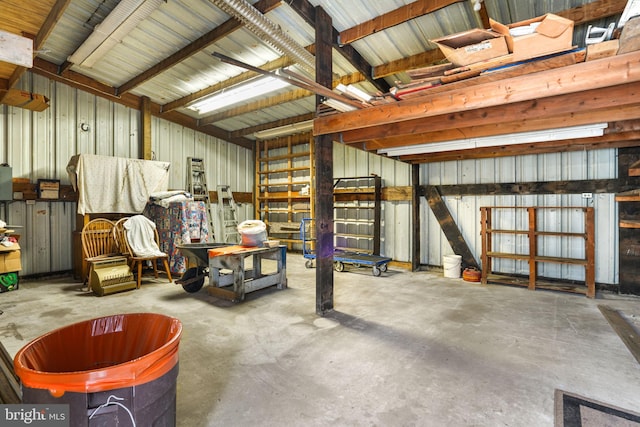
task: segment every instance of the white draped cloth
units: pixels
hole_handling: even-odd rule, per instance
[[[72,185],[78,192],[78,206],[77,213],[83,215],[89,213],[142,213],[149,199],[150,194],[167,190],[168,184],[170,162],[164,162],[87,154],[80,154],[72,157],[67,166],[67,170]]]
[[[140,257],[147,257],[162,256],[164,254],[159,248],[155,238],[155,230],[156,226],[154,222],[142,215],[136,215],[131,217],[123,223],[130,248],[134,255]]]

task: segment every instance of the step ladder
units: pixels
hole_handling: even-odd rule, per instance
[[[187,168],[188,190],[196,201],[204,201],[206,208],[208,221],[210,240],[215,242],[215,237],[213,221],[213,215],[211,209],[211,204],[209,192],[206,181],[206,176],[204,164],[204,160],[199,158],[191,157],[187,157]]]
[[[226,185],[217,185],[218,207],[219,216],[222,232],[222,241],[226,243],[240,243],[240,233],[238,232],[237,207],[230,186]]]

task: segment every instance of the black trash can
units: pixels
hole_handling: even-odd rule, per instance
[[[183,326],[178,319],[153,313],[135,313],[109,316],[73,324],[50,332],[34,340],[19,350],[14,359],[14,368],[22,383],[23,403],[46,404],[69,404],[70,426],[176,426],[176,388],[178,372],[178,348]]]

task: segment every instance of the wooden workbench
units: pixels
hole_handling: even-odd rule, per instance
[[[209,284],[208,291],[211,295],[235,301],[243,301],[246,293],[273,286],[282,289],[287,288],[286,267],[286,246],[281,245],[272,248],[233,246],[213,249],[209,249]],[[272,260],[276,262],[276,271],[264,274],[262,260]],[[245,261],[251,257],[251,264]],[[222,270],[232,270],[226,273]]]

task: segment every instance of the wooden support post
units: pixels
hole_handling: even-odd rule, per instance
[[[412,266],[412,271],[417,271],[420,265],[420,201],[419,172],[420,166],[416,164],[412,164],[412,222],[413,226],[412,241],[412,254],[411,258]]]
[[[536,208],[531,207],[527,209],[528,213],[528,228],[529,250],[529,281],[528,290],[535,290],[536,283],[537,277],[537,266],[536,262],[537,250],[536,221]]]
[[[585,280],[587,288],[586,296],[590,298],[595,298],[595,217],[594,208],[586,208],[585,217],[585,234],[586,242],[585,247],[586,251],[585,256],[586,260],[585,273]]]
[[[149,97],[143,96],[141,98],[141,119],[142,129],[140,137],[141,139],[140,143],[141,145],[141,158],[144,160],[152,160],[152,151],[151,128],[151,102]]]
[[[333,139],[331,135],[323,135],[315,138],[315,175],[316,191],[315,195],[316,223],[316,314],[324,315],[333,309],[333,286],[334,282],[333,271],[333,255],[334,251],[333,232]],[[331,89],[332,81],[332,52],[331,37],[333,29],[330,16],[319,5],[315,8],[316,20],[315,30],[316,40],[316,82]],[[320,105],[323,99],[317,94],[316,99],[316,106]]]

